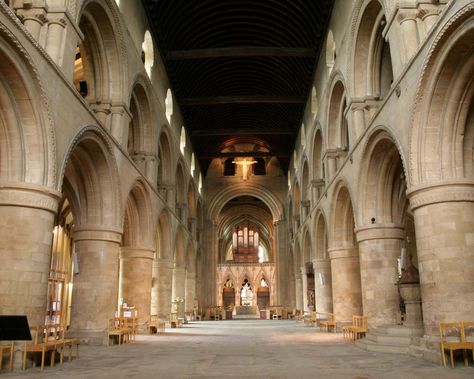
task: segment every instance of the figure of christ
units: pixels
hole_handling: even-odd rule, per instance
[[[255,163],[257,163],[257,161],[253,160],[248,160],[245,158],[241,161],[235,161],[231,162],[239,165],[242,165],[242,174],[244,182],[246,179],[247,181],[249,166]]]

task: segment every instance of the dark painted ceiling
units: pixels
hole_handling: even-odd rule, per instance
[[[276,156],[286,172],[301,123],[306,100],[310,91],[317,58],[326,35],[327,22],[331,11],[333,0],[142,0],[171,83],[171,87],[184,119],[186,128],[204,175],[212,158],[228,156]],[[253,144],[259,146],[260,153],[223,153],[224,149],[240,144]]]

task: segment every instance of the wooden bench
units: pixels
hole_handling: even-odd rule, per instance
[[[110,346],[110,339],[117,337],[119,345],[130,341],[130,335],[132,331],[127,325],[124,317],[116,317],[109,320],[109,324],[107,333],[108,335],[107,346]]]
[[[8,354],[9,356],[9,362],[8,367],[9,371],[12,371],[13,367],[14,344],[14,341],[10,341],[7,343],[0,343],[0,371],[2,370],[3,362],[3,358],[4,354]]]
[[[474,342],[470,342],[466,340],[466,335],[465,328],[469,329],[474,326],[474,323],[470,322],[454,322],[450,323],[439,323],[440,337],[440,345],[442,366],[446,367],[445,349],[450,351],[451,368],[454,368],[454,361],[453,352],[457,350],[463,350],[464,365],[467,366],[468,362],[466,351],[471,349],[474,359]]]
[[[150,317],[148,323],[148,327],[150,334],[151,334],[155,333],[160,334],[165,332],[165,328],[166,322],[158,318],[158,315],[150,315]]]
[[[57,335],[62,345],[61,358],[61,362],[62,364],[63,356],[63,351],[67,346],[69,349],[69,354],[68,361],[71,362],[72,358],[72,352],[74,345],[76,348],[76,358],[79,358],[79,350],[80,340],[76,338],[69,338],[65,336],[66,328],[62,325],[58,325]]]
[[[25,341],[23,351],[23,363],[22,367],[25,371],[27,362],[27,357],[28,353],[41,353],[41,372],[44,368],[45,357],[47,352],[51,352],[51,359],[50,363],[51,367],[54,367],[55,358],[55,354],[57,346],[57,342],[56,339],[52,339],[50,334],[51,326],[40,325],[36,326],[30,326],[30,332],[32,336],[32,342]],[[36,361],[34,358],[33,363],[33,367],[36,367]]]
[[[333,327],[333,331],[335,334],[337,326],[335,315],[334,313],[325,313],[323,314],[327,315],[327,319],[320,322],[321,327],[324,331],[329,332],[329,328]]]
[[[352,325],[343,326],[342,330],[344,338],[349,338],[354,341],[367,333],[368,329],[367,324],[367,316],[363,316],[353,315]]]
[[[319,312],[314,311],[310,311],[312,312],[308,315],[305,315],[303,319],[303,321],[304,325],[311,326],[315,326],[317,322],[317,313]]]

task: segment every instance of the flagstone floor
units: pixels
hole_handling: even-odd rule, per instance
[[[245,378],[319,378],[370,379],[375,378],[392,379],[409,379],[418,378],[441,379],[474,378],[474,366],[466,367],[459,361],[454,369],[444,368],[439,365],[406,356],[368,352],[343,339],[341,334],[323,333],[294,321],[284,320],[232,320],[226,321],[204,321],[192,322],[179,329],[170,329],[163,335],[138,336],[135,343],[111,347],[81,346],[81,358],[54,368],[46,367],[42,373],[38,368],[8,373],[3,369],[0,378],[61,378],[74,379],[97,378],[160,378],[164,379]]]

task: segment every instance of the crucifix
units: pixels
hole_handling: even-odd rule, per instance
[[[239,161],[234,161],[231,163],[242,165],[243,181],[247,180],[247,177],[249,166],[255,163],[257,163],[257,161],[253,160],[247,160],[245,157],[243,160]]]

